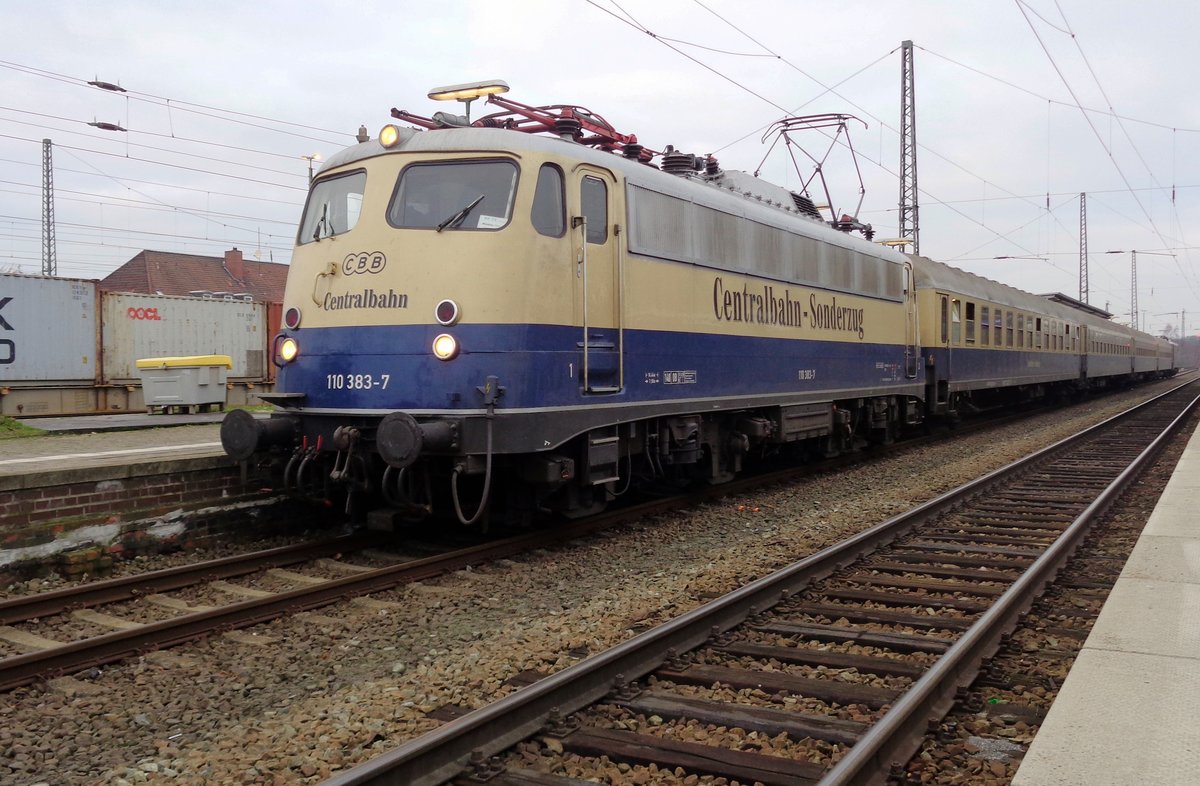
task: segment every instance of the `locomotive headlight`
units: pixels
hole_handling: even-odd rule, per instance
[[[385,148],[390,148],[396,145],[399,140],[399,129],[394,125],[390,124],[383,127],[379,133],[378,138],[381,145]]]
[[[444,326],[452,326],[458,322],[460,315],[460,310],[458,305],[454,300],[446,299],[438,303],[435,310],[435,317],[439,323]]]
[[[432,346],[433,354],[439,359],[445,361],[451,360],[459,354],[459,346],[457,340],[452,336],[448,334],[440,334],[434,340]]]
[[[283,363],[291,363],[298,355],[299,350],[297,341],[291,337],[285,337],[279,342],[277,355]]]

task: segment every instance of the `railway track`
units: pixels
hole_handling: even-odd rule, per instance
[[[488,782],[507,785],[568,786],[595,777],[645,782],[657,771],[780,785],[881,783],[916,750],[932,722],[947,713],[955,698],[1077,547],[1091,522],[1117,497],[1199,402],[1191,385],[1165,395],[1037,453],[551,676],[522,675],[526,687],[487,707],[466,714],[451,706],[436,711],[442,727],[327,781],[327,786]]]

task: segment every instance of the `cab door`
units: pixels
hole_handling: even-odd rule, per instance
[[[625,240],[621,233],[621,225],[616,221],[621,203],[616,181],[611,172],[597,167],[581,166],[574,170],[570,188],[571,230],[576,268],[576,312],[580,331],[577,346],[582,356],[579,371],[581,391],[587,395],[613,394],[623,390],[623,351],[624,347],[623,302],[624,255],[621,250]]]

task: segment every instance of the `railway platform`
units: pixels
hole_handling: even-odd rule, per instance
[[[224,454],[219,438],[221,412],[186,415],[115,414],[45,419],[24,419],[23,423],[50,433],[0,440],[0,581],[18,565],[23,570],[65,559],[81,548],[99,547],[98,555],[159,547],[206,529],[215,531],[228,515],[224,509],[271,497],[271,493]]]
[[[1013,786],[1126,786],[1135,782],[1163,786],[1195,784],[1200,767],[1200,725],[1196,721],[1200,697],[1200,524],[1195,501],[1200,492],[1200,432],[1195,431],[1059,693],[1012,782]]]
[[[219,457],[223,455],[219,435],[221,413],[203,413],[190,415],[159,415],[137,414],[97,415],[60,418],[23,419],[21,424],[45,431],[45,435],[0,440],[0,478],[19,476],[42,476],[38,483],[53,484],[55,477],[81,468],[122,467],[153,462]]]

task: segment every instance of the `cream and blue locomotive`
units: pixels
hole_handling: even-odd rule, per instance
[[[492,100],[511,111],[466,124],[393,113],[424,128],[391,126],[328,160],[310,188],[284,295],[284,329],[275,339],[276,391],[263,397],[278,406],[269,421],[232,411],[221,428],[225,450],[240,461],[276,455],[286,487],[311,497],[359,499],[397,509],[450,510],[465,524],[482,520],[493,497],[504,496],[506,510],[580,515],[597,509],[635,484],[660,479],[718,482],[731,478],[746,461],[783,452],[831,454],[866,441],[889,441],[898,430],[933,413],[953,414],[987,389],[1079,381],[1079,352],[1048,377],[1030,382],[1033,353],[987,345],[1001,371],[959,384],[953,372],[986,363],[973,338],[1015,314],[1015,307],[951,313],[986,299],[945,266],[874,244],[824,220],[808,197],[678,151],[655,154],[577,107],[531,107]],[[1023,313],[1069,308],[1013,290],[990,294],[997,302],[1025,296]]]
[[[795,444],[829,453],[848,446],[859,436],[887,440],[902,422],[919,420],[924,387],[911,263],[899,253],[829,228],[806,197],[685,154],[666,154],[660,170],[633,141],[602,150],[587,144],[578,124],[552,137],[504,127],[386,128],[380,135],[331,157],[314,181],[301,223],[285,294],[284,330],[275,340],[278,412],[267,422],[231,413],[221,432],[228,454],[243,460],[274,446],[290,453],[283,473],[287,485],[313,495],[335,493],[338,486],[400,502],[455,509],[461,519],[471,521],[498,489],[532,507],[573,514],[597,508],[640,479],[668,476],[717,482],[733,476],[745,459]],[[558,108],[594,129],[602,121],[582,111]]]

